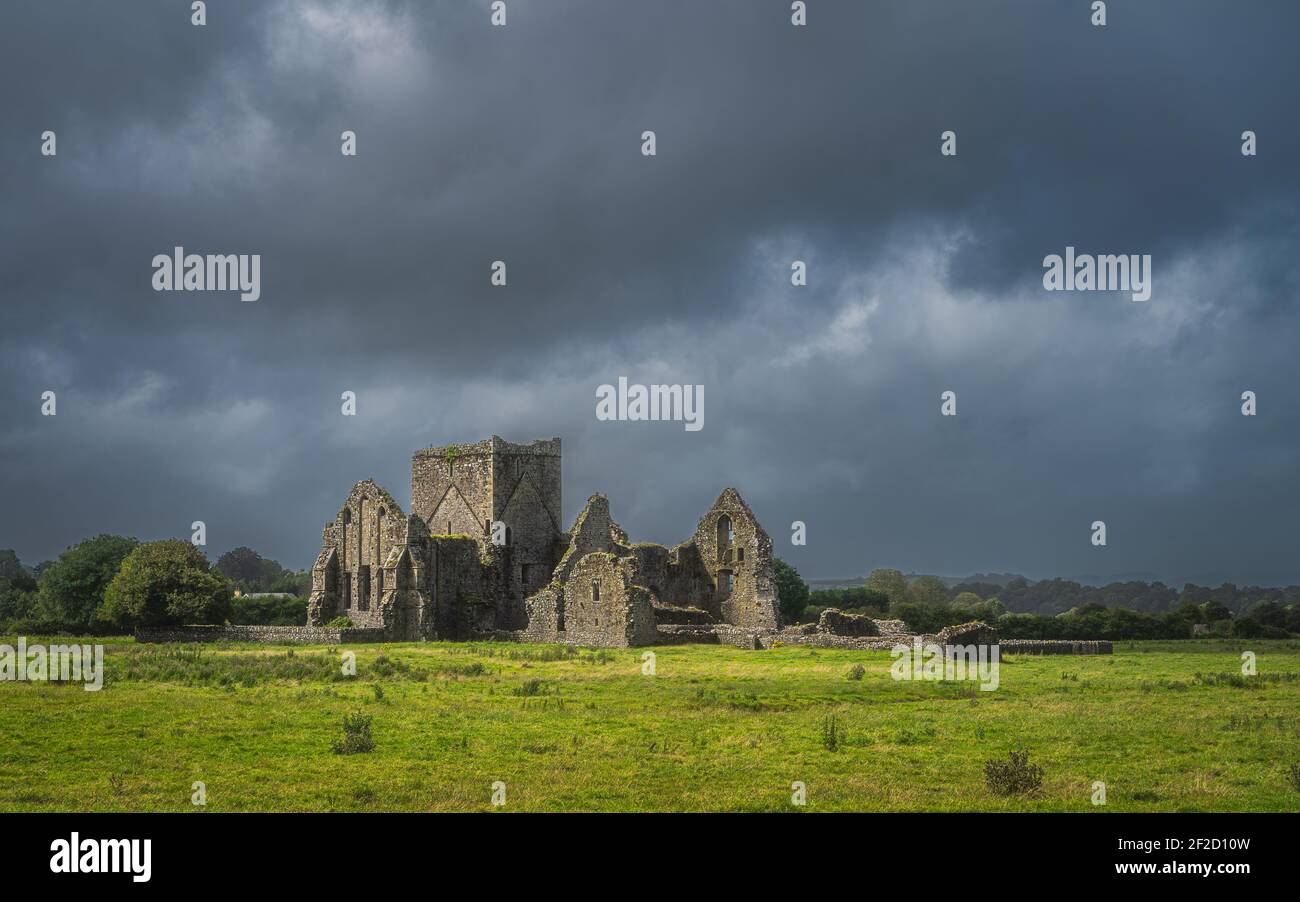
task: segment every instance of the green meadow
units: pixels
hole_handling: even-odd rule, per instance
[[[1300,642],[1235,640],[1116,643],[1114,656],[1004,657],[997,691],[979,691],[973,683],[894,681],[889,653],[786,647],[754,652],[713,645],[602,650],[496,643],[439,643],[347,646],[141,645],[121,638],[105,640],[106,681],[99,693],[75,684],[0,682],[0,811],[1193,811],[1296,811],[1300,804]],[[1042,771],[1041,788],[1027,795],[997,796],[985,782],[985,763],[1023,749]],[[370,717],[371,752],[336,754],[346,715]],[[1256,653],[1258,675],[1242,676],[1241,652]],[[505,783],[505,805],[494,809],[491,786]],[[796,781],[806,786],[806,807],[791,804]],[[1093,805],[1094,781],[1106,783],[1106,804]],[[356,653],[356,676],[342,673],[345,652]],[[191,804],[196,781],[205,785],[206,806]],[[655,675],[642,674],[644,652],[655,654]]]

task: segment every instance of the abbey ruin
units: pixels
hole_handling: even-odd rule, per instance
[[[612,647],[705,642],[756,649],[791,644],[860,649],[893,649],[914,639],[944,645],[999,644],[997,630],[981,622],[952,626],[935,635],[914,636],[904,622],[826,609],[815,624],[781,624],[774,576],[772,542],[735,488],[725,488],[686,540],[672,547],[631,540],[612,518],[606,496],[592,495],[568,531],[561,529],[561,455],[558,437],[515,445],[496,436],[481,442],[423,449],[412,456],[410,514],[373,479],[355,483],[334,519],[324,525],[322,549],[313,566],[306,627],[189,627],[136,631],[139,641],[333,641],[501,640]],[[1109,654],[1110,642],[1001,640],[1004,651],[1031,654]]]
[[[411,470],[411,512],[406,514],[390,493],[370,479],[355,484],[334,519],[324,526],[323,548],[314,565],[307,624],[321,628],[341,616],[390,640],[495,638],[599,646],[640,646],[662,641],[720,641],[758,647],[758,636],[778,630],[778,606],[772,575],[772,542],[736,490],[725,488],[686,541],[673,547],[633,542],[611,517],[607,497],[593,494],[567,532],[561,526],[561,451],[558,437],[516,445],[494,436],[486,441],[426,449],[414,453]]]

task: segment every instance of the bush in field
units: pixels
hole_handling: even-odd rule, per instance
[[[374,743],[371,731],[372,717],[357,712],[343,717],[343,738],[333,740],[331,744],[332,751],[336,754],[349,754],[368,753],[374,749]]]
[[[987,786],[994,794],[1003,796],[1032,794],[1040,790],[1043,774],[1042,767],[1028,763],[1028,751],[1011,751],[1007,761],[990,760],[986,762],[984,770]]]
[[[858,681],[862,680],[865,674],[865,668],[860,664],[854,664],[846,674],[846,679],[853,681]]]
[[[349,616],[340,616],[334,618],[324,625],[329,628],[352,628],[355,624]]]
[[[108,585],[98,618],[123,628],[224,622],[231,614],[232,586],[228,580],[211,569],[205,556],[189,542],[173,539],[139,545],[126,556],[117,574]]]

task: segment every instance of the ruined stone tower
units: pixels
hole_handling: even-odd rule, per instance
[[[502,553],[508,557],[507,589],[521,600],[547,584],[564,545],[560,520],[562,510],[560,438],[540,439],[526,445],[514,444],[495,436],[482,442],[430,448],[416,452],[412,459],[412,509],[426,524],[431,535],[466,535],[477,541],[483,554]],[[492,524],[503,524],[505,544],[492,545]]]

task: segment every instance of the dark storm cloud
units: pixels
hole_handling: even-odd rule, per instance
[[[208,27],[192,28],[184,4],[11,3],[0,36],[0,195],[2,482],[1,542],[32,562],[102,529],[149,537],[187,533],[190,520],[205,519],[214,551],[246,543],[297,567],[310,562],[323,523],[354,480],[373,475],[406,501],[411,450],[496,433],[512,439],[565,438],[567,519],[591,491],[609,492],[615,516],[638,538],[680,541],[723,484],[736,484],[805,575],[851,575],[879,565],[952,573],[1009,568],[1037,575],[1135,572],[1257,580],[1299,580],[1285,522],[1297,499],[1296,287],[1296,9],[1287,3],[1112,3],[1106,28],[1087,25],[1087,3],[811,3],[807,29],[790,27],[787,3],[511,3],[507,28],[488,28],[485,4],[335,3],[211,4]],[[1109,294],[1043,293],[1040,260],[1070,244],[1083,251],[1152,254],[1156,289],[1147,305]],[[150,258],[171,249],[263,255],[263,299],[150,291]],[[705,429],[593,420],[595,386],[617,379],[705,384]],[[1108,521],[1111,546],[1094,550],[1086,539],[1093,519]],[[958,391],[959,417],[938,418],[939,392]],[[789,287],[789,262],[809,261],[809,287]],[[36,154],[43,129],[59,132],[58,158]],[[488,286],[492,260],[508,261],[509,288]],[[38,417],[43,390],[59,391],[59,417]],[[1260,417],[1241,418],[1239,394],[1259,391]],[[338,416],[342,390],[359,392],[359,417]],[[809,546],[788,546],[793,519],[809,522]],[[1261,155],[1241,157],[1239,134],[1258,131]],[[339,155],[341,130],[358,132],[359,156]],[[957,131],[959,156],[938,155],[942,130]],[[657,131],[659,156],[639,155],[642,130]]]

